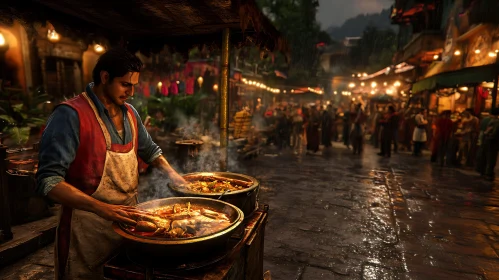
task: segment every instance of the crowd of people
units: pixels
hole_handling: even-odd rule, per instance
[[[390,157],[393,144],[394,153],[398,151],[399,144],[405,144],[408,151],[412,150],[414,156],[421,156],[424,149],[428,148],[431,153],[430,162],[444,166],[473,168],[488,180],[494,180],[495,176],[494,172],[499,148],[499,109],[493,109],[490,114],[480,121],[472,109],[467,109],[461,112],[446,110],[437,115],[429,116],[426,108],[414,108],[410,110],[396,112],[394,106],[387,106],[387,112],[374,117],[373,132],[375,146],[380,146],[380,156]],[[409,132],[412,128],[412,141],[408,141],[408,133],[400,133],[401,131]],[[403,139],[399,141],[401,134]],[[412,146],[408,143],[412,142]]]
[[[366,115],[360,104],[359,104],[352,107],[351,111],[345,111],[341,109],[335,108],[331,105],[324,106],[318,105],[294,105],[269,107],[264,111],[256,110],[254,118],[256,121],[255,126],[270,128],[267,133],[267,143],[276,145],[281,149],[288,148],[293,148],[294,153],[299,153],[302,146],[306,146],[306,154],[317,155],[321,154],[320,146],[323,145],[326,149],[332,147],[332,142],[338,141],[342,140],[344,144],[348,147],[352,146],[354,153],[358,154],[362,153],[365,130]]]
[[[461,112],[444,111],[439,114],[429,114],[427,109],[417,107],[403,108],[396,109],[395,105],[377,106],[369,113],[364,104],[353,104],[348,109],[335,108],[331,105],[324,106],[315,104],[307,106],[299,105],[276,106],[258,110],[253,113],[258,116],[259,123],[254,125],[270,128],[267,132],[267,144],[275,144],[279,149],[292,148],[295,154],[300,153],[302,146],[306,146],[306,154],[315,155],[321,154],[321,145],[326,149],[332,146],[332,142],[341,142],[355,154],[362,154],[365,140],[369,140],[374,147],[379,149],[378,155],[387,158],[401,150],[412,152],[414,157],[421,157],[425,149],[431,153],[430,161],[435,164],[455,167],[474,168],[487,180],[495,180],[494,170],[499,149],[499,109],[495,109],[480,121],[471,108]]]

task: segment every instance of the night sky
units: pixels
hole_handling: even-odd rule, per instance
[[[369,13],[380,12],[384,8],[388,8],[396,1],[392,0],[319,0],[320,4],[318,11],[317,18],[324,30],[332,25],[339,26],[347,19],[362,13]]]

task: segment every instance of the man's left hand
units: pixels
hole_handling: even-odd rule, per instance
[[[170,179],[173,184],[177,186],[189,183],[185,179],[177,173],[175,172],[171,172],[169,175]]]
[[[170,179],[173,184],[178,185],[187,184],[187,181],[174,170],[169,164],[165,158],[161,155],[156,159],[152,162],[152,165],[158,167],[164,171],[166,173],[167,173]]]

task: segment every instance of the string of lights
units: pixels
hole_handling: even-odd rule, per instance
[[[269,87],[263,83],[246,79],[247,78],[242,78],[241,80],[244,84],[258,88],[269,91],[270,92],[278,94],[282,92],[283,93],[287,93],[287,90],[283,90],[275,88]],[[308,86],[307,90],[314,93],[319,94],[324,94],[323,90],[319,90],[309,87]],[[292,89],[288,91],[291,93],[296,93],[303,92],[303,90],[301,89]]]

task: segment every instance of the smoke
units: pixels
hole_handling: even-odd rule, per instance
[[[180,158],[178,151],[179,147],[175,145],[172,147],[161,147],[164,155],[170,164],[178,173],[182,174],[194,172],[201,172],[220,171],[220,130],[216,122],[198,117],[188,117],[180,111],[176,111],[175,116],[179,122],[179,127],[176,132],[182,140],[201,140],[204,142],[195,153],[184,158]],[[167,185],[170,181],[167,175],[157,169],[153,169],[151,173],[145,176],[141,176],[139,187],[139,201],[144,201],[175,196],[175,194],[169,189]],[[236,147],[229,140],[227,171],[231,172],[244,173],[244,167],[240,164]]]
[[[167,184],[170,182],[167,175],[164,172],[154,168],[151,173],[145,176],[141,176],[139,179],[139,194],[138,198],[139,202],[143,202],[161,198],[166,198],[176,196],[169,188]]]
[[[188,117],[180,111],[176,111],[175,116],[178,121],[182,139],[187,140],[196,139],[205,142],[199,147],[198,151],[183,162],[177,159],[174,162],[183,173],[207,171],[220,171],[220,129],[217,123],[209,119],[203,119],[200,117]],[[237,150],[231,146],[229,141],[228,156],[228,164],[227,171],[236,171],[241,169],[239,164]]]

